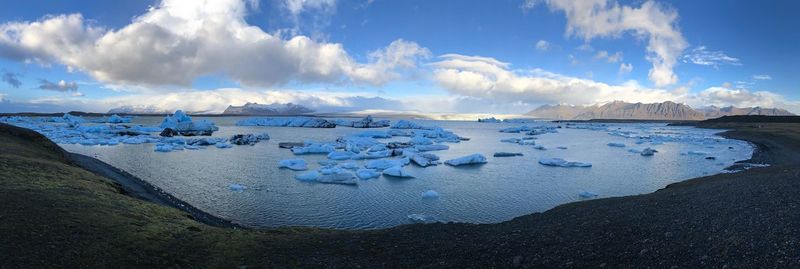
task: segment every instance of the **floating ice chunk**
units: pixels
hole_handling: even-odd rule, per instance
[[[693,151],[688,151],[687,154],[692,155],[705,155],[709,154],[707,152],[699,151],[695,151],[691,150]]]
[[[492,117],[490,118],[486,118],[482,119],[480,118],[479,117],[478,122],[489,123],[498,123],[502,122],[501,120],[494,118],[496,117]]]
[[[364,159],[377,159],[389,157],[393,155],[393,151],[391,150],[384,150],[382,151],[373,152],[367,151],[361,152],[360,154],[354,155],[350,158],[355,160]]]
[[[198,150],[199,148],[198,146],[190,145],[184,145],[184,148],[190,150]]]
[[[373,169],[383,170],[391,167],[398,166],[404,166],[409,164],[410,160],[410,159],[406,157],[407,158],[397,159],[387,160],[385,159],[368,161],[365,166],[366,168]]]
[[[81,117],[72,115],[68,113],[65,113],[62,117],[62,122],[66,123],[68,127],[76,128],[76,127],[80,126],[80,124],[85,122],[85,120]]]
[[[372,116],[369,115],[364,118],[360,120],[356,121],[338,121],[337,124],[338,125],[346,126],[356,128],[378,128],[387,127],[391,124],[389,120],[373,120]]]
[[[192,138],[186,140],[186,144],[196,146],[208,146],[223,142],[225,140],[221,138]]]
[[[279,161],[279,167],[282,168],[287,168],[291,170],[300,171],[306,170],[308,169],[306,161],[302,159],[286,159],[288,160],[283,160]]]
[[[192,121],[192,118],[181,110],[177,110],[172,116],[166,116],[159,126],[162,128],[168,128],[174,130],[182,135],[188,136],[201,135],[205,136],[210,135],[215,131],[219,130],[213,122],[206,120]]]
[[[283,117],[279,118],[249,118],[235,122],[237,126],[259,126],[282,127],[294,127],[317,128],[333,128],[337,125],[321,118],[297,117]]]
[[[534,149],[541,150],[547,150],[547,148],[541,145],[537,145],[533,147]]]
[[[439,197],[439,193],[433,190],[429,190],[422,193],[422,198],[425,199],[434,199]]]
[[[149,137],[147,136],[132,136],[134,137],[129,137],[122,140],[121,142],[125,144],[141,144],[146,143],[150,140],[146,139]]]
[[[318,161],[318,163],[319,165],[328,167],[337,165],[337,162],[332,160],[322,160]]]
[[[531,128],[527,126],[522,126],[518,127],[512,127],[501,129],[500,132],[507,133],[518,133],[522,131],[531,131]]]
[[[497,152],[492,156],[497,157],[508,157],[523,156],[523,153],[505,152]]]
[[[453,166],[467,165],[478,164],[483,164],[487,163],[487,161],[486,157],[480,154],[474,154],[470,155],[445,161],[445,164]]]
[[[268,134],[264,133],[262,134],[257,135],[251,134],[240,134],[234,135],[230,138],[228,140],[231,144],[240,145],[254,145],[260,141],[264,140],[268,140],[270,138]]]
[[[430,139],[422,136],[415,136],[411,138],[408,143],[414,145],[429,145],[433,144],[433,140]]]
[[[174,150],[172,145],[171,144],[167,144],[159,143],[160,144],[156,144],[155,149],[156,152],[170,152]]]
[[[641,151],[641,156],[653,156],[655,152],[656,154],[658,151],[654,149],[648,147]]]
[[[320,183],[332,184],[336,184],[353,185],[357,184],[355,177],[352,173],[341,169],[332,169],[324,173],[320,172],[321,176],[315,180]]]
[[[393,125],[389,128],[396,129],[432,129],[435,127],[423,126],[417,123],[405,120],[399,120]]]
[[[331,151],[326,157],[332,160],[344,160],[351,159],[355,154],[351,152],[347,151]]]
[[[439,158],[437,155],[430,153],[418,153],[410,151],[403,151],[403,155],[409,158],[413,162],[421,167],[425,167],[439,164]]]
[[[505,139],[501,139],[500,142],[509,143],[515,143],[515,144],[520,142],[521,140],[522,139],[514,138],[507,138]]]
[[[232,145],[226,142],[222,142],[220,143],[216,143],[215,146],[217,148],[224,149],[231,148],[232,146]]]
[[[105,122],[110,123],[129,123],[131,122],[131,118],[129,117],[122,117],[115,114],[114,114],[109,117],[109,118],[105,120]]]
[[[400,129],[391,129],[386,132],[393,136],[400,136],[409,137],[413,136],[413,132],[411,131],[404,130]]]
[[[302,181],[315,181],[321,176],[319,172],[315,171],[310,171],[308,172],[300,173],[296,175],[295,174],[295,179]]]
[[[558,146],[557,149],[565,150],[568,149],[566,146]]]
[[[611,147],[625,147],[625,144],[623,143],[616,142],[613,142],[606,144]]]
[[[434,220],[436,219],[431,216],[430,216],[422,214],[411,214],[406,217],[410,220],[415,223],[428,223],[436,221]]]
[[[314,143],[308,143],[301,147],[294,147],[290,150],[296,155],[303,154],[328,154],[331,152],[335,151],[335,147],[330,144]]]
[[[585,198],[583,199],[589,198],[593,198],[598,196],[599,195],[593,192],[583,191],[585,192],[581,192],[578,194],[580,198]]]
[[[390,167],[383,170],[383,174],[386,175],[395,177],[406,178],[411,178],[415,177],[411,175],[404,171],[401,166],[392,166],[394,167]]]
[[[363,180],[372,178],[376,178],[380,176],[381,174],[382,173],[374,169],[359,169],[355,172],[358,178]]]
[[[590,167],[593,165],[590,163],[571,161],[567,161],[563,159],[559,158],[545,158],[539,160],[539,163],[543,165],[549,166],[566,167]]]
[[[359,168],[358,164],[357,164],[354,162],[347,162],[339,165],[339,167],[346,169],[354,170]]]
[[[430,145],[419,145],[415,146],[416,150],[421,152],[430,151],[446,150],[449,149],[449,146],[440,144],[434,144]]]
[[[247,189],[247,187],[239,184],[230,184],[229,186],[229,190],[236,192],[241,192]]]

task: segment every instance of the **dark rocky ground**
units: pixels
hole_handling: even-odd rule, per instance
[[[694,179],[674,184],[651,194],[593,200],[562,205],[546,212],[527,215],[500,224],[441,224],[407,225],[376,231],[340,231],[298,228],[255,230],[212,227],[196,221],[183,211],[129,197],[118,184],[78,167],[56,146],[34,133],[7,126],[0,126],[0,268],[64,267],[73,268],[118,267],[177,267],[360,268],[644,268],[800,268],[800,123],[745,124],[744,123],[709,123],[703,127],[732,128],[726,136],[750,141],[760,147],[752,162],[774,164],[769,167]]]

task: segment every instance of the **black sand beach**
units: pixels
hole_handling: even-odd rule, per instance
[[[229,223],[200,212],[124,172],[87,157],[70,155],[45,138],[31,131],[0,124],[0,268],[64,267],[68,268],[151,267],[350,268],[639,268],[796,268],[800,266],[800,174],[800,124],[732,121],[696,122],[701,127],[730,129],[723,136],[749,141],[759,147],[749,163],[768,163],[770,167],[754,168],[742,172],[702,177],[674,184],[650,194],[593,200],[562,205],[542,213],[535,213],[497,224],[417,224],[372,231],[343,231],[303,228],[288,228],[265,230],[231,228]]]

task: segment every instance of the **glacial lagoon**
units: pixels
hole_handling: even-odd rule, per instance
[[[281,160],[304,159],[310,171],[320,169],[320,162],[330,162],[326,154],[294,155],[291,150],[278,147],[280,142],[330,141],[368,131],[387,131],[391,128],[318,128],[237,126],[236,122],[248,117],[193,117],[214,122],[220,128],[211,136],[226,139],[236,134],[268,134],[270,138],[251,146],[233,146],[229,148],[205,147],[199,150],[155,151],[156,143],[104,145],[59,144],[67,150],[94,157],[131,173],[204,211],[249,227],[272,227],[301,226],[346,229],[373,229],[390,227],[420,221],[495,223],[536,212],[541,212],[562,204],[581,200],[649,193],[681,180],[719,173],[734,162],[750,158],[754,149],[746,142],[721,138],[714,134],[722,131],[653,123],[623,123],[619,124],[530,122],[522,123],[481,123],[473,121],[408,120],[426,126],[438,126],[469,141],[444,142],[450,149],[430,152],[439,156],[441,162],[478,153],[486,157],[486,164],[452,166],[443,164],[426,167],[409,164],[401,169],[414,178],[400,178],[383,175],[367,180],[355,179],[355,185],[325,184],[295,179],[298,175],[307,172],[278,168]],[[534,135],[501,132],[499,130],[521,126],[547,127],[552,131]],[[164,117],[134,117],[130,124],[157,127]],[[592,165],[588,167],[564,167],[543,165],[556,159]],[[381,143],[410,141],[411,137],[376,138]],[[658,151],[652,156],[643,156],[638,152],[648,147]],[[497,152],[522,153],[522,156],[494,157]],[[361,169],[369,160],[347,160],[336,163],[355,162]],[[384,158],[395,161],[401,156]],[[523,142],[510,144],[515,138]],[[388,119],[394,124],[400,119]]]

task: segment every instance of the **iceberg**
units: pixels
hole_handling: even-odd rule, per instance
[[[337,162],[332,160],[322,160],[318,161],[318,164],[324,167],[331,167],[337,165]]]
[[[337,125],[324,119],[305,117],[282,117],[278,118],[249,118],[235,122],[237,126],[256,126],[279,127],[294,127],[317,128],[333,128]]]
[[[641,151],[641,156],[653,156],[655,152],[656,154],[658,151],[654,149],[648,147]]]
[[[347,162],[339,165],[339,167],[346,169],[354,170],[359,168],[358,164],[357,164],[354,162]]]
[[[383,174],[385,175],[402,178],[412,178],[415,177],[411,175],[404,171],[401,166],[393,166],[383,170]]]
[[[495,117],[492,117],[488,118],[482,118],[484,119],[479,118],[478,121],[478,122],[489,123],[498,123],[503,122],[500,120],[495,118]]]
[[[320,173],[321,175],[315,180],[320,183],[331,184],[353,185],[357,184],[355,177],[352,173],[341,169],[334,169],[336,168],[323,172],[321,169]]]
[[[118,114],[113,114],[105,120],[105,122],[114,124],[123,123],[129,123],[131,122],[131,118],[129,117],[123,117],[116,115]]]
[[[369,115],[364,118],[360,120],[356,121],[337,121],[336,124],[339,125],[356,128],[379,128],[386,127],[390,126],[390,120],[381,120],[377,121],[373,120],[372,116]]]
[[[424,126],[420,124],[413,122],[405,120],[399,120],[393,125],[389,127],[392,129],[432,129],[435,127]]]
[[[170,152],[174,150],[173,146],[170,144],[166,144],[158,143],[160,144],[156,144],[155,149],[156,152]]]
[[[431,151],[445,150],[449,149],[449,146],[440,144],[435,144],[431,145],[419,145],[415,146],[415,149],[420,152]]]
[[[222,142],[220,143],[216,143],[214,146],[217,148],[224,149],[231,148],[232,146],[232,145],[226,142]]]
[[[365,166],[366,168],[371,169],[383,170],[391,167],[398,166],[404,166],[409,164],[410,160],[410,159],[406,157],[407,158],[388,160],[383,159],[381,160],[372,160],[367,162]]]
[[[480,154],[474,154],[470,155],[445,161],[445,164],[453,166],[467,165],[478,164],[483,164],[487,163],[487,161],[486,157]]]
[[[256,135],[252,134],[238,134],[234,135],[230,138],[228,140],[231,144],[240,145],[254,145],[259,142],[263,140],[269,140],[270,138],[268,134],[267,133],[263,133],[263,134]]]
[[[434,199],[439,197],[439,193],[433,190],[429,190],[422,193],[422,198],[425,199]]]
[[[543,158],[545,159],[540,159],[538,162],[543,165],[549,166],[564,167],[591,167],[592,165],[591,163],[579,162],[571,161],[567,161],[563,159],[559,158]]]
[[[531,131],[531,128],[527,126],[522,126],[518,127],[512,127],[501,129],[500,132],[507,133],[519,133],[522,131]]]
[[[304,154],[329,154],[335,150],[334,146],[330,144],[316,143],[307,143],[302,147],[294,147],[290,150],[297,155]]]
[[[412,162],[422,167],[425,167],[439,164],[439,158],[437,155],[429,153],[417,153],[410,151],[404,151],[403,154],[404,156],[409,158]]]
[[[177,110],[172,116],[165,117],[159,127],[166,129],[168,128],[175,131],[181,135],[188,136],[194,136],[198,135],[203,136],[208,136],[219,129],[213,122],[206,120],[193,121],[191,117],[181,110]]]
[[[327,156],[328,159],[335,160],[344,160],[351,159],[355,154],[351,152],[347,151],[331,151]]]
[[[498,152],[494,153],[493,157],[508,157],[523,156],[523,154],[522,153],[504,152]]]
[[[356,172],[357,177],[363,180],[380,177],[381,173],[374,169],[358,169]]]
[[[80,126],[80,124],[85,122],[85,120],[81,117],[72,115],[68,113],[66,113],[62,116],[62,120],[59,122],[64,122],[66,123],[68,127],[76,128],[76,127]]]
[[[316,171],[310,171],[308,172],[302,173],[295,175],[295,179],[302,181],[315,181],[320,177],[320,173]]]
[[[279,161],[279,167],[282,168],[287,168],[291,170],[297,171],[301,171],[306,170],[308,169],[306,161],[302,159],[286,159],[288,160],[283,160]]]
[[[613,142],[606,144],[611,147],[625,147],[625,144],[623,143],[616,142]]]

